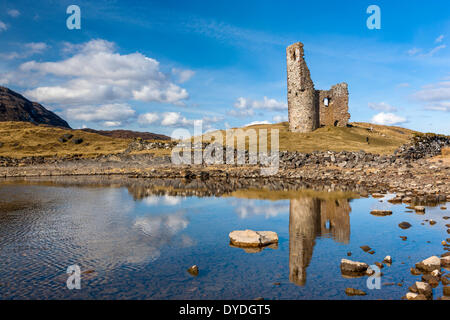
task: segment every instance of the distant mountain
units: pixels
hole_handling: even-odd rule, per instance
[[[5,87],[0,87],[0,121],[19,121],[30,122],[36,124],[45,124],[59,127],[70,128],[67,122],[54,113],[48,110],[38,103],[30,101],[21,95]]]
[[[171,140],[171,138],[167,136],[161,134],[157,134],[148,132],[142,132],[126,130],[107,130],[109,131],[101,130],[97,130],[86,128],[84,129],[80,129],[87,132],[94,133],[105,136],[116,138],[123,138],[127,139],[132,138],[141,138],[144,140]]]

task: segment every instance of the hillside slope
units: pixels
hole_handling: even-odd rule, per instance
[[[36,124],[45,124],[58,127],[70,128],[67,122],[54,113],[48,110],[38,103],[30,101],[21,95],[5,87],[0,87],[0,121],[24,121]]]
[[[267,129],[269,142],[268,146],[270,150],[270,129],[279,129],[279,151],[295,151],[302,152],[325,151],[329,150],[336,151],[358,151],[363,150],[367,152],[379,154],[388,154],[392,153],[400,146],[404,144],[416,134],[419,134],[419,132],[399,127],[378,125],[366,123],[353,123],[348,127],[337,127],[329,126],[320,128],[310,133],[295,133],[289,132],[289,127],[287,122],[275,124],[265,124],[248,126],[242,129],[254,129],[258,135],[259,129]],[[204,138],[209,141],[209,136],[214,133],[204,134]],[[224,131],[220,132],[225,136]]]

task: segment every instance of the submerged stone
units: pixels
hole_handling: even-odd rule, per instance
[[[345,291],[346,295],[351,296],[364,296],[367,294],[363,291],[358,289],[350,288],[345,288],[347,289]]]

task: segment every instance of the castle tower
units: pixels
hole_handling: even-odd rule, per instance
[[[304,59],[304,54],[303,45],[300,41],[286,48],[287,62],[287,77],[288,99],[289,127],[291,132],[310,132],[318,128],[320,124],[319,119],[318,96],[314,88],[314,84],[311,79],[309,70]]]

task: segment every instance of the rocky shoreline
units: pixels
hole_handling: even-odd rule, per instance
[[[184,185],[200,186],[212,195],[219,195],[242,188],[268,187],[274,190],[311,189],[323,191],[351,191],[363,196],[376,193],[397,193],[397,198],[393,201],[410,203],[414,205],[450,201],[450,159],[436,157],[444,147],[450,146],[450,138],[445,136],[423,135],[414,138],[409,144],[402,146],[392,155],[380,155],[363,152],[337,152],[333,151],[306,153],[280,151],[279,156],[279,171],[273,176],[262,176],[260,165],[173,165],[169,156],[155,156],[151,154],[129,154],[129,150],[125,153],[99,156],[91,159],[75,155],[59,158],[32,157],[20,159],[0,157],[0,177],[88,176],[95,175],[117,175],[132,178],[143,178],[155,180],[174,179],[182,179],[187,181]]]

